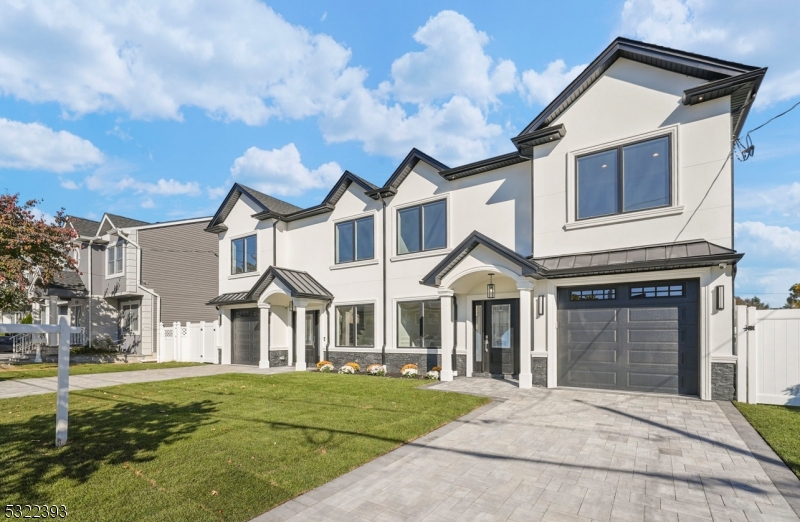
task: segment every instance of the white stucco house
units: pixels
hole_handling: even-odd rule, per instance
[[[320,205],[302,209],[235,183],[206,230],[219,237],[219,295],[208,303],[220,311],[224,364],[290,365],[302,370],[323,358],[335,362],[383,363],[394,373],[406,362],[415,362],[424,370],[441,364],[441,378],[513,375],[521,388],[569,386],[694,395],[704,399],[733,397],[737,359],[734,335],[733,283],[741,253],[734,250],[732,148],[765,73],[764,69],[618,38],[513,140],[514,152],[452,169],[415,148],[379,188],[346,171]]]

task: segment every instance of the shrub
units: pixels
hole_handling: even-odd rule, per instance
[[[385,376],[386,372],[385,368],[379,364],[372,364],[367,367],[366,371],[367,371],[368,375],[379,376]]]
[[[360,365],[356,362],[351,362],[353,361],[346,363],[345,367],[346,366],[348,366],[353,368],[355,372],[359,372],[360,370]]]
[[[104,352],[102,353],[115,352],[117,351],[116,345],[115,347],[114,342],[110,336],[106,334],[102,334],[94,337],[91,348],[95,353]],[[88,349],[88,343],[86,347]]]
[[[425,375],[425,379],[434,380],[438,380],[440,376],[438,371],[430,370],[432,371],[428,371]]]
[[[33,318],[31,313],[29,312],[20,320],[20,324],[33,324]]]
[[[319,361],[316,365],[317,369],[321,370],[323,366],[327,366],[326,365],[333,367],[333,363],[329,361],[325,360],[321,360],[323,361]]]
[[[409,378],[415,378],[418,374],[418,369],[417,365],[413,364],[407,364],[401,368],[401,376]]]
[[[352,366],[346,365],[340,368],[338,372],[340,374],[354,374],[355,372],[354,368]]]
[[[436,372],[441,372],[442,368],[439,366],[435,366],[430,370]]]
[[[318,367],[319,371],[325,373],[329,373],[333,371],[334,367],[332,363],[326,361],[325,364],[321,365],[322,366],[318,365]]]

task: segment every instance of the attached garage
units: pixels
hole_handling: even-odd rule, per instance
[[[232,346],[232,364],[255,365],[259,365],[260,353],[259,308],[249,308],[247,309],[234,309],[232,315],[232,329],[233,333]]]
[[[563,386],[694,395],[698,394],[699,280],[692,280],[625,283],[586,287],[567,287],[558,289],[558,385]]]

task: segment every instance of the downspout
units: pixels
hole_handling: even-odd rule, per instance
[[[93,243],[94,239],[90,239],[88,247],[89,251],[88,269],[89,273],[89,286],[88,290],[89,295],[88,318],[88,345],[90,349],[92,347],[93,333],[93,322],[92,318],[93,298]]]
[[[386,366],[386,350],[387,328],[387,304],[386,300],[387,272],[387,267],[386,246],[387,242],[386,227],[386,202],[383,195],[379,194],[382,205],[382,224],[383,228],[382,237],[382,322],[383,330],[382,337],[381,362],[382,366]]]
[[[273,242],[273,259],[272,266],[276,266],[277,264],[276,236],[277,232],[277,226],[280,221],[276,218],[273,223],[272,244]]]
[[[455,295],[451,296],[452,302],[452,310],[453,318],[452,316],[453,326],[453,344],[451,364],[451,368],[457,372],[457,357],[456,353],[457,345],[457,327],[458,313],[457,299]]]

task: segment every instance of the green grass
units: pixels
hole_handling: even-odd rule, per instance
[[[800,478],[800,407],[780,406],[757,404],[750,404],[733,402],[741,413],[793,472]]]
[[[109,373],[143,370],[174,368],[199,365],[202,363],[174,362],[167,362],[163,363],[97,363],[75,364],[70,365],[70,375],[79,375]],[[22,379],[58,376],[57,363],[28,363],[15,365],[0,365],[0,381],[16,379]]]
[[[66,504],[71,520],[225,520],[244,521],[339,476],[488,402],[486,398],[419,389],[426,381],[315,373],[291,373],[274,375],[231,374],[127,385],[70,393],[69,445],[57,451],[53,446],[55,394],[0,400],[0,504]]]

